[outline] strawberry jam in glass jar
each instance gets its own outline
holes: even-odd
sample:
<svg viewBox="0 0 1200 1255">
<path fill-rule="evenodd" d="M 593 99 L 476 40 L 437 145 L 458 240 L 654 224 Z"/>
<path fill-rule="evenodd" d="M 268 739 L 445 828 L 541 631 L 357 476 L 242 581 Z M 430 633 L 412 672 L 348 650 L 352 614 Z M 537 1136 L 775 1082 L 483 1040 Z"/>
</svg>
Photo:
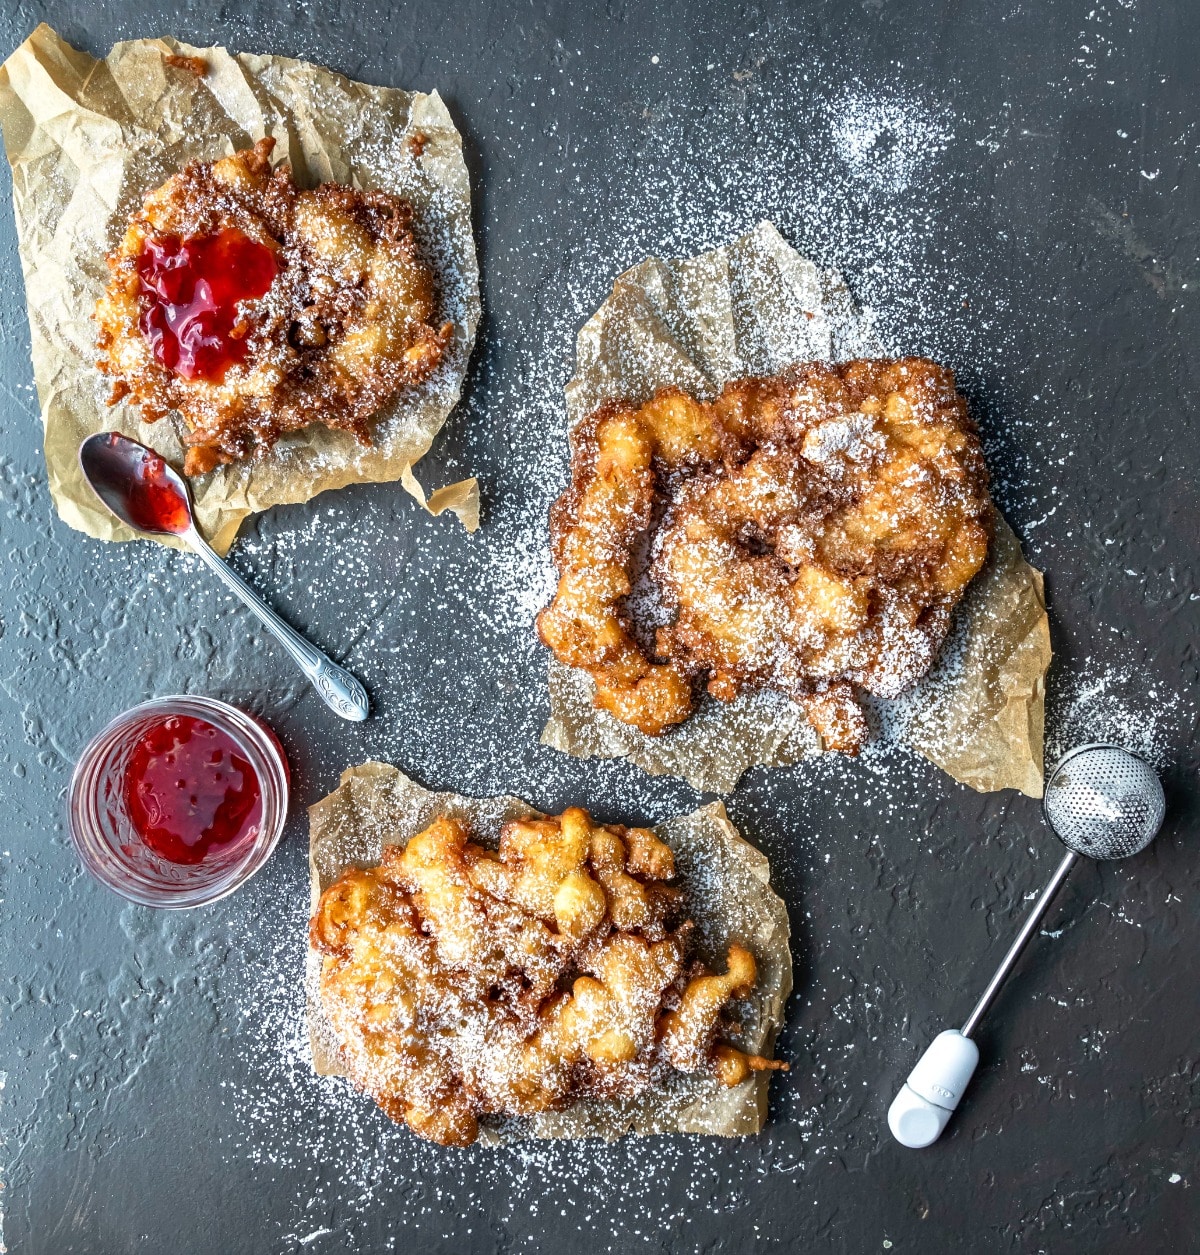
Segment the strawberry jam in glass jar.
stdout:
<svg viewBox="0 0 1200 1255">
<path fill-rule="evenodd" d="M 126 818 L 145 845 L 172 864 L 195 864 L 254 837 L 262 820 L 262 798 L 259 777 L 235 738 L 212 722 L 193 715 L 168 714 L 142 731 L 124 770 L 122 800 Z"/>
<path fill-rule="evenodd" d="M 87 746 L 73 774 L 67 802 L 71 834 L 84 865 L 105 884 L 134 902 L 163 907 L 186 907 L 214 901 L 239 887 L 263 865 L 279 839 L 286 813 L 289 779 L 286 760 L 274 734 L 255 717 L 210 698 L 179 696 L 150 701 L 119 716 Z"/>
</svg>

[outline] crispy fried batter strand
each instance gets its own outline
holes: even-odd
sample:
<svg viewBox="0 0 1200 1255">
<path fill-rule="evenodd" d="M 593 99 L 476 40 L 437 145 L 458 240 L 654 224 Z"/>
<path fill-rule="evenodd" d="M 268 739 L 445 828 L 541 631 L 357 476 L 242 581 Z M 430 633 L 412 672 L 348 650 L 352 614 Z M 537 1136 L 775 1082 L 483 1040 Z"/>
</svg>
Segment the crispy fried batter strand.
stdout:
<svg viewBox="0 0 1200 1255">
<path fill-rule="evenodd" d="M 951 372 L 923 358 L 799 364 L 778 377 L 735 380 L 710 404 L 668 387 L 640 408 L 617 400 L 601 406 L 574 435 L 572 484 L 551 510 L 551 535 L 560 580 L 555 598 L 538 618 L 539 635 L 563 663 L 586 670 L 596 682 L 595 704 L 650 735 L 658 735 L 692 712 L 694 678 L 706 674 L 709 693 L 730 702 L 746 687 L 776 688 L 800 702 L 826 747 L 856 753 L 868 732 L 854 687 L 887 697 L 899 695 L 929 669 L 949 627 L 951 610 L 986 558 L 992 524 L 987 475 L 975 429 Z M 639 646 L 628 604 L 636 543 L 666 506 L 650 571 L 673 622 L 657 631 L 654 659 Z"/>
<path fill-rule="evenodd" d="M 526 1115 L 570 1105 L 579 1099 L 633 1096 L 661 1083 L 672 1069 L 710 1076 L 729 1087 L 758 1070 L 786 1067 L 718 1041 L 728 1000 L 749 993 L 756 981 L 755 959 L 744 946 L 730 945 L 723 976 L 689 960 L 692 923 L 684 917 L 671 851 L 651 831 L 595 824 L 585 810 L 571 807 L 560 816 L 511 822 L 502 831 L 498 853 L 471 842 L 465 824 L 442 816 L 403 847 L 387 846 L 378 869 L 349 871 L 324 891 L 310 926 L 311 945 L 323 954 L 320 994 L 350 1076 L 387 1114 L 430 1140 L 459 1146 L 475 1141 L 481 1115 Z"/>
<path fill-rule="evenodd" d="M 208 64 L 205 58 L 198 56 L 188 56 L 180 54 L 168 54 L 163 57 L 164 65 L 184 70 L 198 78 L 204 77 L 208 70 Z"/>
<path fill-rule="evenodd" d="M 299 192 L 286 165 L 270 171 L 271 138 L 216 162 L 193 162 L 145 198 L 118 249 L 109 258 L 111 281 L 97 305 L 99 368 L 113 378 L 111 404 L 126 396 L 139 405 L 146 421 L 156 421 L 175 409 L 188 426 L 186 472 L 193 475 L 264 451 L 282 434 L 316 422 L 350 431 L 369 444 L 369 421 L 402 389 L 420 382 L 437 367 L 453 325 L 432 326 L 436 298 L 431 271 L 417 256 L 411 229 L 412 207 L 400 197 L 378 191 L 362 192 L 334 183 Z M 210 239 L 231 231 L 271 250 L 278 271 L 263 297 L 239 302 L 239 318 L 230 335 L 244 341 L 245 349 L 222 377 L 186 377 L 157 358 L 142 325 L 149 297 L 138 266 L 147 249 L 166 241 L 170 249 Z"/>
</svg>

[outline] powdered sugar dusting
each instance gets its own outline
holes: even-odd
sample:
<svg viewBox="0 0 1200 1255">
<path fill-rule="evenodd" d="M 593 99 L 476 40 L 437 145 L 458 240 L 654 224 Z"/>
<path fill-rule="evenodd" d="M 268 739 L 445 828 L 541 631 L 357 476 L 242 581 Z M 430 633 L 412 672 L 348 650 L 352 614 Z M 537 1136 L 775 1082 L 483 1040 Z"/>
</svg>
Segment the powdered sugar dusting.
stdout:
<svg viewBox="0 0 1200 1255">
<path fill-rule="evenodd" d="M 531 623 L 553 588 L 545 512 L 566 483 L 567 454 L 562 387 L 572 372 L 575 334 L 622 270 L 648 256 L 690 256 L 730 240 L 767 216 L 798 250 L 844 273 L 888 350 L 920 352 L 953 365 L 981 420 L 997 501 L 1052 576 L 1072 560 L 1130 569 L 1128 536 L 1079 555 L 1063 523 L 1062 467 L 1078 453 L 1078 427 L 1060 420 L 1066 391 L 1041 359 L 1065 299 L 1040 304 L 1023 282 L 1021 223 L 996 223 L 1005 274 L 983 255 L 947 258 L 948 216 L 991 208 L 970 173 L 1014 125 L 1011 110 L 977 118 L 909 89 L 848 81 L 837 61 L 811 53 L 780 68 L 769 59 L 780 32 L 764 27 L 706 70 L 684 67 L 703 94 L 630 82 L 615 109 L 599 103 L 603 50 L 562 48 L 543 75 L 521 79 L 477 128 L 476 146 L 487 155 L 481 229 L 489 285 L 486 322 L 466 398 L 434 446 L 429 482 L 482 473 L 485 528 L 468 548 L 387 488 L 356 488 L 278 511 L 252 527 L 233 558 L 302 627 L 319 602 L 324 640 L 369 686 L 382 716 L 327 743 L 303 683 L 187 558 L 142 546 L 96 549 L 96 599 L 83 607 L 99 640 L 50 632 L 44 594 L 31 588 L 6 639 L 18 661 L 2 684 L 27 716 L 27 739 L 37 754 L 62 758 L 36 704 L 70 665 L 77 699 L 107 710 L 115 697 L 96 651 L 154 661 L 158 687 L 201 687 L 265 708 L 299 758 L 312 737 L 322 758 L 297 785 L 308 800 L 330 788 L 341 766 L 373 756 L 394 761 L 419 779 L 479 795 L 516 791 L 543 808 L 588 801 L 614 821 L 649 822 L 694 808 L 693 790 L 618 761 L 580 763 L 535 744 L 546 713 L 545 658 Z M 315 1250 L 382 1245 L 469 1244 L 482 1225 L 517 1247 L 552 1221 L 596 1250 L 686 1248 L 696 1216 L 715 1215 L 742 1239 L 765 1179 L 803 1184 L 877 1150 L 878 1095 L 848 1091 L 848 1064 L 871 1051 L 871 1076 L 920 1049 L 881 937 L 850 913 L 861 894 L 893 897 L 898 912 L 935 911 L 924 875 L 977 837 L 943 821 L 945 789 L 991 841 L 1015 820 L 1042 834 L 1033 804 L 960 792 L 885 734 L 853 764 L 834 756 L 751 774 L 728 804 L 739 829 L 771 853 L 773 879 L 808 932 L 790 1032 L 780 1048 L 795 1070 L 773 1088 L 773 1124 L 754 1142 L 731 1144 L 697 1138 L 444 1151 L 418 1144 L 342 1081 L 313 1076 L 303 1022 L 303 964 L 308 906 L 298 834 L 236 900 L 239 962 L 220 987 L 221 1006 L 238 1005 L 235 1078 L 224 1088 L 235 1131 L 218 1148 L 231 1170 L 289 1184 L 278 1247 Z M 1195 704 L 1156 680 L 1167 668 L 1118 648 L 1122 614 L 1098 597 L 1094 640 L 1051 675 L 1047 758 L 1077 739 L 1137 737 L 1165 766 L 1196 720 Z M 162 621 L 180 594 L 194 598 L 194 626 L 164 649 Z M 911 829 L 916 846 L 896 847 L 900 829 Z M 1156 593 L 1152 571 L 1135 578 Z M 820 1200 L 793 1195 L 813 1213 Z"/>
<path fill-rule="evenodd" d="M 854 286 L 888 349 L 937 353 L 953 341 L 959 376 L 1005 378 L 1015 354 L 987 313 L 969 313 L 946 268 L 921 242 L 936 226 L 937 187 L 958 177 L 942 158 L 966 124 L 894 93 L 876 103 L 861 87 L 828 97 L 803 85 L 765 110 L 750 83 L 724 78 L 704 122 L 667 103 L 627 127 L 637 159 L 630 171 L 598 170 L 586 136 L 571 136 L 562 164 L 602 183 L 604 194 L 571 198 L 569 212 L 584 241 L 565 253 L 548 252 L 538 291 L 505 291 L 492 305 L 491 335 L 506 338 L 517 365 L 497 375 L 486 343 L 476 369 L 487 385 L 470 393 L 456 423 L 468 450 L 495 451 L 480 546 L 449 554 L 429 527 L 403 552 L 400 572 L 381 589 L 377 572 L 397 566 L 339 498 L 320 499 L 313 514 L 288 531 L 241 546 L 242 561 L 288 568 L 302 557 L 318 596 L 353 603 L 358 634 L 352 656 L 367 680 L 402 695 L 426 671 L 455 692 L 444 721 L 418 724 L 404 718 L 372 728 L 371 752 L 467 792 L 522 791 L 535 802 L 600 798 L 613 817 L 657 819 L 688 808 L 695 794 L 677 781 L 648 778 L 622 761 L 580 763 L 532 746 L 544 715 L 544 656 L 531 624 L 555 586 L 546 533 L 547 508 L 566 483 L 568 454 L 561 388 L 571 373 L 574 333 L 604 297 L 616 273 L 648 254 L 687 255 L 717 245 L 769 215 L 793 244 L 828 263 L 850 265 Z M 774 1089 L 774 1124 L 734 1157 L 721 1143 L 692 1138 L 611 1144 L 550 1144 L 450 1153 L 417 1144 L 339 1080 L 320 1080 L 310 1073 L 302 1014 L 301 971 L 306 906 L 295 900 L 270 929 L 258 980 L 243 998 L 257 1025 L 244 1041 L 248 1080 L 228 1093 L 246 1133 L 229 1154 L 303 1178 L 297 1214 L 320 1221 L 339 1207 L 376 1215 L 382 1201 L 405 1189 L 404 1206 L 388 1206 L 386 1231 L 438 1230 L 438 1183 L 453 1178 L 463 1214 L 487 1210 L 496 1224 L 563 1211 L 596 1249 L 624 1250 L 658 1232 L 687 1234 L 692 1214 L 743 1207 L 752 1181 L 767 1174 L 799 1174 L 827 1152 L 827 1116 L 813 1100 L 852 1043 L 811 1041 L 799 1069 Z M 917 781 L 930 776 L 886 725 L 855 764 L 830 755 L 791 771 L 757 772 L 730 804 L 745 832 L 771 845 L 776 884 L 795 883 L 797 867 L 846 837 L 867 812 L 882 830 L 924 809 Z M 1002 505 L 1018 524 L 1054 505 L 1054 484 L 1032 493 L 1003 456 L 991 462 Z M 495 198 L 521 203 L 509 165 L 536 140 L 519 109 L 500 119 Z M 447 627 L 446 651 L 415 661 L 391 641 L 387 624 L 432 614 Z M 515 253 L 554 240 L 555 219 L 518 222 L 491 247 Z M 874 177 L 863 119 L 897 133 L 896 152 Z M 805 1006 L 832 999 L 844 1020 L 852 1010 L 831 993 L 846 974 L 829 971 L 823 987 L 808 982 Z M 784 822 L 797 773 L 802 773 L 806 823 Z M 685 1181 L 690 1215 L 665 1202 L 667 1181 Z M 999 453 L 1034 416 L 985 437 Z M 332 571 L 313 570 L 313 545 L 338 557 Z M 564 90 L 582 90 L 588 68 L 574 60 Z M 832 160 L 858 165 L 854 180 L 830 175 Z M 440 1231 L 467 1233 L 472 1221 L 447 1217 Z M 616 1180 L 624 1193 L 618 1219 L 607 1207 Z M 744 146 L 746 118 L 761 142 Z M 592 1228 L 604 1207 L 605 1237 Z"/>
<path fill-rule="evenodd" d="M 1048 766 L 1073 747 L 1090 742 L 1116 743 L 1140 755 L 1161 771 L 1171 767 L 1174 730 L 1196 724 L 1197 708 L 1194 693 L 1172 689 L 1156 680 L 1148 668 L 1118 653 L 1107 659 L 1086 656 L 1058 678 L 1056 697 L 1047 710 L 1046 757 Z"/>
<path fill-rule="evenodd" d="M 948 117 L 923 103 L 898 93 L 872 92 L 855 85 L 834 104 L 831 128 L 836 150 L 853 180 L 869 186 L 876 192 L 897 193 L 904 191 L 933 164 L 954 137 Z"/>
<path fill-rule="evenodd" d="M 860 412 L 822 422 L 806 433 L 803 448 L 805 458 L 813 462 L 821 463 L 829 474 L 839 478 L 844 474 L 845 463 L 865 463 L 882 448 L 884 440 L 872 416 Z"/>
</svg>

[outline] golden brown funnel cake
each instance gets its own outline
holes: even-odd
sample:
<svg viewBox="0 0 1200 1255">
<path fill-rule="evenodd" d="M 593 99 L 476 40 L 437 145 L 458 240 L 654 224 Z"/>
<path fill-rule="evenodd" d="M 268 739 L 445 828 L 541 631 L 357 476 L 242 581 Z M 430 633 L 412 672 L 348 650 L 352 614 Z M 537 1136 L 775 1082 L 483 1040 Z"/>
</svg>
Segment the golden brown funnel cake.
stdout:
<svg viewBox="0 0 1200 1255">
<path fill-rule="evenodd" d="M 686 917 L 670 848 L 648 830 L 595 824 L 586 811 L 573 807 L 557 817 L 511 821 L 501 831 L 498 853 L 474 843 L 464 822 L 442 816 L 402 847 L 386 845 L 379 868 L 347 871 L 323 892 L 310 927 L 311 944 L 323 955 L 319 993 L 348 1075 L 394 1119 L 437 1143 L 462 1145 L 474 1142 L 483 1116 L 530 1116 L 585 1100 L 631 1097 L 663 1085 L 674 1072 L 705 1075 L 730 1088 L 756 1071 L 786 1067 L 721 1041 L 729 1000 L 750 993 L 758 979 L 754 957 L 743 945 L 729 945 L 723 974 L 712 973 L 691 957 L 693 923 Z"/>
<path fill-rule="evenodd" d="M 801 703 L 826 747 L 856 753 L 868 732 L 854 689 L 894 698 L 928 671 L 948 631 L 952 609 L 987 557 L 991 526 L 988 478 L 975 428 L 950 371 L 922 358 L 799 364 L 777 377 L 734 380 L 710 403 L 667 387 L 642 406 L 610 400 L 593 413 L 573 435 L 572 484 L 551 510 L 551 537 L 560 579 L 554 600 L 538 617 L 538 633 L 562 663 L 588 671 L 596 683 L 595 704 L 652 736 L 688 717 L 696 678 L 707 675 L 708 692 L 727 702 L 751 687 L 775 688 Z M 649 570 L 671 622 L 658 628 L 652 654 L 640 645 L 629 599 L 638 542 L 660 517 Z"/>
<path fill-rule="evenodd" d="M 151 422 L 178 411 L 187 426 L 185 472 L 190 475 L 267 450 L 279 436 L 316 422 L 350 431 L 369 444 L 371 419 L 401 390 L 419 383 L 435 369 L 453 329 L 451 323 L 434 326 L 435 296 L 432 272 L 416 255 L 409 202 L 391 194 L 326 183 L 310 191 L 297 190 L 287 166 L 270 169 L 271 138 L 216 162 L 193 162 L 146 197 L 110 259 L 111 280 L 96 308 L 100 369 L 114 380 L 110 404 L 128 396 Z"/>
</svg>

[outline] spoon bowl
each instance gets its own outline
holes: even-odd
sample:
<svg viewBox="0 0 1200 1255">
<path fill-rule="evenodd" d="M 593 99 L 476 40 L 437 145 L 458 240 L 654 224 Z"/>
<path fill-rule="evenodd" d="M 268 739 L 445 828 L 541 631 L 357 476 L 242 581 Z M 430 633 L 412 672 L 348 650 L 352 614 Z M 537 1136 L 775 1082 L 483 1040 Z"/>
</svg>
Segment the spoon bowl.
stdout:
<svg viewBox="0 0 1200 1255">
<path fill-rule="evenodd" d="M 128 526 L 144 534 L 184 536 L 194 528 L 190 492 L 186 481 L 154 450 L 118 432 L 97 433 L 85 439 L 80 446 L 78 456 L 81 469 L 89 484 L 109 511 Z"/>
</svg>

